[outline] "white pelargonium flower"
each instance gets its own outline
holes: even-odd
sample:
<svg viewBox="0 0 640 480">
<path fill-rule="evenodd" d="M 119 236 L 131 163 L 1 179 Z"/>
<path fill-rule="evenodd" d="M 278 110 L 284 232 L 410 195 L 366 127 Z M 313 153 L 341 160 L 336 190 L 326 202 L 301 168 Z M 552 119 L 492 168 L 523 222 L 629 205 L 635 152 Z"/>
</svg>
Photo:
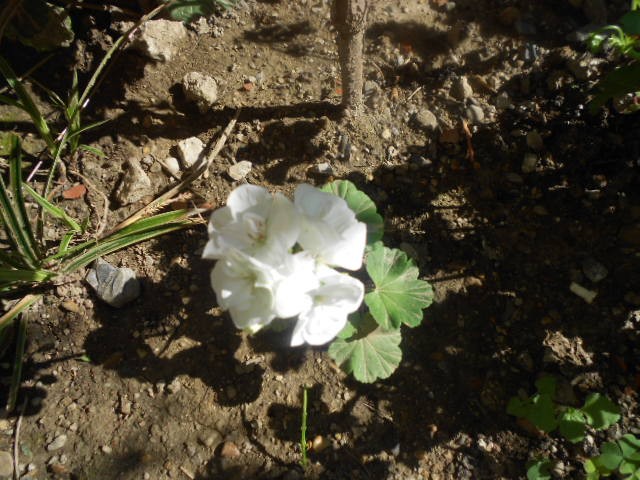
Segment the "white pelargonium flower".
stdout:
<svg viewBox="0 0 640 480">
<path fill-rule="evenodd" d="M 326 266 L 319 264 L 316 269 L 317 278 L 319 282 L 319 286 L 307 294 L 311 300 L 308 307 L 300 313 L 291 338 L 291 346 L 298 346 L 304 343 L 312 345 L 321 345 L 330 341 L 345 327 L 348 315 L 358 309 L 363 299 L 364 293 L 364 285 L 358 280 L 346 274 L 341 273 Z"/>
<path fill-rule="evenodd" d="M 272 196 L 265 188 L 248 184 L 244 184 L 238 187 L 229 195 L 226 206 L 215 211 L 211 216 L 208 227 L 209 241 L 203 250 L 203 258 L 222 259 L 231 248 L 242 251 L 258 259 L 274 265 L 280 262 L 283 255 L 296 243 L 300 230 L 299 216 L 290 200 L 278 193 Z"/>
<path fill-rule="evenodd" d="M 366 243 L 366 225 L 356 219 L 354 212 L 350 209 L 345 200 L 332 194 L 321 191 L 307 184 L 303 184 L 297 187 L 294 196 L 294 205 L 302 215 L 302 224 L 298 239 L 298 243 L 320 261 L 329 265 L 344 268 L 350 270 L 357 270 L 361 267 Z"/>
<path fill-rule="evenodd" d="M 248 329 L 252 332 L 256 332 L 271 322 L 276 316 L 274 305 L 274 288 L 277 281 L 281 278 L 275 268 L 257 260 L 236 249 L 230 249 L 226 251 L 226 256 L 217 262 L 210 275 L 211 284 L 220 307 L 225 310 L 229 310 L 232 320 L 238 329 Z"/>
</svg>

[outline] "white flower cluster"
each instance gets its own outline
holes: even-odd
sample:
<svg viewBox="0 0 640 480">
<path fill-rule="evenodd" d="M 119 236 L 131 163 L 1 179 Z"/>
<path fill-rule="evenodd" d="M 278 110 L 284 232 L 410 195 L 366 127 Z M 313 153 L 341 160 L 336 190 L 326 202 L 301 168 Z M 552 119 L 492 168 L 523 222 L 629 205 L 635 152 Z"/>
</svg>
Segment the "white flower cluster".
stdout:
<svg viewBox="0 0 640 480">
<path fill-rule="evenodd" d="M 366 238 L 366 224 L 357 221 L 354 213 L 343 199 L 305 184 L 298 186 L 294 195 L 294 203 L 280 193 L 272 194 L 262 187 L 245 184 L 238 187 L 230 194 L 226 205 L 213 213 L 208 226 L 209 240 L 203 252 L 203 258 L 218 260 L 211 273 L 211 282 L 221 309 L 228 310 L 236 327 L 256 332 L 276 318 L 297 318 L 291 341 L 292 347 L 303 344 L 320 345 L 332 340 L 345 326 L 348 315 L 357 310 L 363 300 L 364 288 L 362 282 L 330 267 L 358 270 L 362 264 Z"/>
</svg>

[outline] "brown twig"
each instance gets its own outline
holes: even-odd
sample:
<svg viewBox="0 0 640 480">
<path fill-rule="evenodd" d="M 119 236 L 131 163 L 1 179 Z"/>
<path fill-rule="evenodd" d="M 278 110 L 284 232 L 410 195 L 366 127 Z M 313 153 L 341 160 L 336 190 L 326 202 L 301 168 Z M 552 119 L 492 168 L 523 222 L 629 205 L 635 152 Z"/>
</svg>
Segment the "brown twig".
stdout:
<svg viewBox="0 0 640 480">
<path fill-rule="evenodd" d="M 161 208 L 169 202 L 172 198 L 189 185 L 202 174 L 207 171 L 213 161 L 222 149 L 235 125 L 240 114 L 239 108 L 218 139 L 208 156 L 195 165 L 193 171 L 183 179 L 165 192 L 112 229 L 108 234 L 114 233 L 129 225 L 134 223 L 148 214 Z"/>
</svg>

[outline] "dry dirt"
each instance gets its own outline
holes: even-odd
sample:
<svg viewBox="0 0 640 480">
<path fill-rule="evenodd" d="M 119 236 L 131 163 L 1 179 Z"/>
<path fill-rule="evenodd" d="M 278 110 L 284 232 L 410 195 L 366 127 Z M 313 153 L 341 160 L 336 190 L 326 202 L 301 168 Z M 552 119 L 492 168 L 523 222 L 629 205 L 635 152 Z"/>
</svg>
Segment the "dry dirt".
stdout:
<svg viewBox="0 0 640 480">
<path fill-rule="evenodd" d="M 82 280 L 62 285 L 29 312 L 29 343 L 20 402 L 26 401 L 18 448 L 23 478 L 122 479 L 495 479 L 524 478 L 528 459 L 548 455 L 563 462 L 556 470 L 558 478 L 581 478 L 580 459 L 620 432 L 640 432 L 636 400 L 640 381 L 636 332 L 640 299 L 640 197 L 639 192 L 640 118 L 609 111 L 590 116 L 585 107 L 588 88 L 607 65 L 586 53 L 585 45 L 570 38 L 590 20 L 568 1 L 385 0 L 373 3 L 366 40 L 366 109 L 358 120 L 342 119 L 339 108 L 339 75 L 327 0 L 250 1 L 212 20 L 212 33 L 190 33 L 171 62 L 152 62 L 131 51 L 119 57 L 93 105 L 90 115 L 112 121 L 84 138 L 106 151 L 106 160 L 84 155 L 76 167 L 93 182 L 86 200 L 66 201 L 65 207 L 90 214 L 95 225 L 103 211 L 99 189 L 112 197 L 128 156 L 166 158 L 180 140 L 192 136 L 213 142 L 240 106 L 241 118 L 221 155 L 194 188 L 214 206 L 220 206 L 236 184 L 225 172 L 234 161 L 253 161 L 248 182 L 288 193 L 301 181 L 320 185 L 332 178 L 349 178 L 374 199 L 386 221 L 386 244 L 406 249 L 435 288 L 436 300 L 419 328 L 403 332 L 403 364 L 391 378 L 372 385 L 359 384 L 339 371 L 323 348 L 289 348 L 282 332 L 243 336 L 217 307 L 207 279 L 211 264 L 199 258 L 207 235 L 203 226 L 133 247 L 107 258 L 113 263 L 134 269 L 143 282 L 143 293 L 133 304 L 116 310 L 100 302 Z M 588 391 L 604 392 L 624 409 L 622 422 L 575 448 L 553 436 L 538 436 L 520 428 L 505 412 L 506 402 L 520 390 L 531 394 L 534 380 L 543 372 L 557 376 L 569 403 L 580 403 Z M 207 73 L 219 81 L 220 104 L 204 115 L 185 101 L 178 83 L 189 70 Z M 306 470 L 300 468 L 299 436 L 302 386 L 309 386 L 309 438 L 320 437 Z M 111 38 L 89 28 L 85 34 L 85 72 L 95 66 L 94 53 Z M 0 451 L 12 450 L 17 416 L 0 419 Z M 609 273 L 596 284 L 585 276 L 583 262 L 597 260 Z M 112 226 L 141 204 L 121 208 L 113 201 L 107 218 Z M 598 293 L 590 305 L 568 289 L 572 281 Z M 172 181 L 158 168 L 146 165 L 158 192 Z M 40 79 L 65 83 L 64 62 Z M 614 19 L 628 5 L 609 1 L 609 18 Z M 457 92 L 461 77 L 468 79 L 470 99 Z M 426 108 L 436 117 L 437 128 L 428 127 Z M 109 27 L 109 20 L 99 16 L 95 27 Z M 318 170 L 322 163 L 330 164 L 331 176 Z M 522 168 L 526 154 L 536 162 Z"/>
</svg>

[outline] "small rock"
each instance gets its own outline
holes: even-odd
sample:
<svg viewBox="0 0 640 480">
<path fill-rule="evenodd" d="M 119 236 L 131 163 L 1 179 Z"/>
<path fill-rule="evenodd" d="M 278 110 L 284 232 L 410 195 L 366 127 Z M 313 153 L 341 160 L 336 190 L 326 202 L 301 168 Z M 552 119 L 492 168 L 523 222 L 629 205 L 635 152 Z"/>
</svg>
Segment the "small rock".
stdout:
<svg viewBox="0 0 640 480">
<path fill-rule="evenodd" d="M 453 83 L 450 90 L 450 96 L 456 99 L 461 101 L 471 97 L 473 94 L 473 90 L 466 77 L 462 76 L 457 78 Z"/>
<path fill-rule="evenodd" d="M 62 309 L 72 313 L 79 313 L 80 311 L 80 306 L 76 303 L 72 301 L 63 301 L 61 304 Z"/>
<path fill-rule="evenodd" d="M 570 291 L 578 296 L 588 303 L 591 304 L 597 295 L 597 292 L 589 290 L 575 282 L 570 283 Z"/>
<path fill-rule="evenodd" d="M 527 174 L 535 172 L 538 159 L 537 155 L 533 153 L 525 153 L 521 168 L 523 173 Z"/>
<path fill-rule="evenodd" d="M 225 458 L 236 458 L 240 457 L 241 453 L 239 449 L 236 444 L 230 441 L 228 441 L 223 444 L 220 455 Z"/>
<path fill-rule="evenodd" d="M 384 140 L 390 140 L 392 137 L 392 133 L 390 129 L 385 127 L 381 133 L 381 138 Z"/>
<path fill-rule="evenodd" d="M 130 157 L 127 161 L 127 171 L 123 176 L 119 185 L 115 193 L 115 197 L 118 203 L 123 206 L 135 203 L 154 193 L 151 180 L 143 169 L 138 158 Z"/>
<path fill-rule="evenodd" d="M 177 176 L 180 172 L 180 165 L 178 160 L 174 157 L 167 157 L 164 161 L 164 166 L 169 173 L 175 176 Z"/>
<path fill-rule="evenodd" d="M 505 91 L 502 92 L 496 96 L 495 103 L 496 108 L 501 109 L 507 109 L 512 108 L 512 103 L 510 99 L 509 94 Z"/>
<path fill-rule="evenodd" d="M 97 296 L 108 304 L 116 308 L 121 307 L 137 298 L 140 294 L 140 284 L 134 271 L 129 268 L 124 267 L 118 268 L 99 258 L 98 258 L 86 276 L 86 280 L 96 292 Z"/>
<path fill-rule="evenodd" d="M 228 175 L 234 180 L 238 181 L 243 179 L 251 172 L 252 168 L 252 162 L 245 160 L 243 160 L 229 167 L 228 171 Z"/>
<path fill-rule="evenodd" d="M 218 97 L 218 86 L 215 79 L 207 75 L 197 72 L 189 72 L 182 78 L 182 87 L 187 101 L 195 102 L 201 114 L 207 112 L 213 105 L 217 103 Z"/>
<path fill-rule="evenodd" d="M 7 478 L 13 477 L 14 470 L 13 459 L 12 455 L 8 452 L 4 451 L 0 451 L 0 477 Z"/>
<path fill-rule="evenodd" d="M 112 448 L 108 445 L 104 445 L 101 447 L 101 451 L 106 454 L 111 454 L 112 452 Z"/>
<path fill-rule="evenodd" d="M 46 449 L 50 452 L 58 450 L 64 447 L 67 441 L 67 436 L 64 434 L 62 434 L 55 437 L 53 441 L 47 445 Z"/>
<path fill-rule="evenodd" d="M 181 384 L 179 379 L 175 378 L 167 387 L 167 391 L 171 394 L 174 394 L 181 390 L 182 385 Z"/>
<path fill-rule="evenodd" d="M 594 283 L 597 283 L 607 277 L 608 271 L 606 267 L 599 262 L 592 258 L 588 258 L 583 261 L 582 265 L 582 269 L 585 275 L 588 279 Z"/>
<path fill-rule="evenodd" d="M 322 435 L 317 435 L 313 440 L 311 445 L 314 452 L 318 453 L 326 449 L 330 444 L 325 437 L 321 436 Z"/>
<path fill-rule="evenodd" d="M 217 430 L 213 430 L 199 435 L 198 439 L 202 444 L 208 448 L 212 448 L 214 449 L 222 442 L 222 437 L 221 433 Z"/>
<path fill-rule="evenodd" d="M 470 104 L 465 110 L 465 114 L 470 123 L 479 124 L 483 122 L 485 117 L 483 109 L 479 105 Z"/>
<path fill-rule="evenodd" d="M 124 395 L 123 394 L 120 398 L 120 412 L 124 415 L 129 415 L 131 412 L 132 406 L 132 402 Z"/>
<path fill-rule="evenodd" d="M 205 146 L 203 142 L 198 137 L 189 137 L 189 138 L 179 141 L 177 147 L 179 156 L 183 164 L 184 168 L 188 169 L 194 165 L 198 161 Z"/>
<path fill-rule="evenodd" d="M 328 162 L 324 162 L 317 165 L 316 168 L 317 173 L 322 174 L 320 175 L 325 175 L 329 176 L 334 174 L 333 168 L 331 166 Z"/>
<path fill-rule="evenodd" d="M 427 108 L 422 109 L 416 114 L 415 119 L 416 123 L 421 127 L 427 130 L 435 130 L 438 126 L 438 121 L 436 116 Z"/>
<path fill-rule="evenodd" d="M 541 135 L 537 130 L 533 130 L 528 132 L 526 136 L 526 143 L 528 147 L 535 151 L 542 151 L 544 148 L 544 143 Z"/>
<path fill-rule="evenodd" d="M 183 23 L 179 21 L 172 21 L 161 19 L 159 20 L 149 20 L 141 26 L 132 43 L 132 47 L 152 59 L 165 62 L 170 60 L 178 51 L 181 41 L 187 37 L 187 30 Z"/>
</svg>

